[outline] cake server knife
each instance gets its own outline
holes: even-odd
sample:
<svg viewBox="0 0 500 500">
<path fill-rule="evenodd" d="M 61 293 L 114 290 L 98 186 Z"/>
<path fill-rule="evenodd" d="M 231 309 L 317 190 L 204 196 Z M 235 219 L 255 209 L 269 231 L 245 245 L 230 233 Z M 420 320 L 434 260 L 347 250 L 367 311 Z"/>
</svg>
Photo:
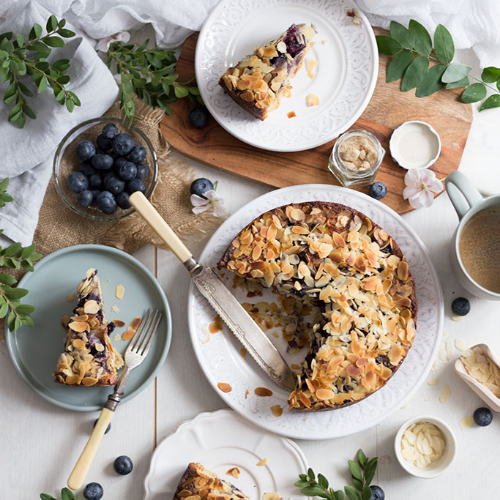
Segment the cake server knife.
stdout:
<svg viewBox="0 0 500 500">
<path fill-rule="evenodd" d="M 281 388 L 290 392 L 295 388 L 295 377 L 279 352 L 263 332 L 224 284 L 212 268 L 203 266 L 195 260 L 189 250 L 141 192 L 134 192 L 129 199 L 130 203 L 158 235 L 169 247 L 190 273 L 192 279 L 197 288 L 210 304 L 267 375 Z"/>
</svg>

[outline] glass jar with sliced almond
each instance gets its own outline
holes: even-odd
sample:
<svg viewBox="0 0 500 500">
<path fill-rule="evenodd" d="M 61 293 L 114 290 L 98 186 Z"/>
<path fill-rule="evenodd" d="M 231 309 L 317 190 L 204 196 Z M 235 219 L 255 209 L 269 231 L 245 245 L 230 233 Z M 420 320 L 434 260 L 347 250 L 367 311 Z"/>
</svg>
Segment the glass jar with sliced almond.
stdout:
<svg viewBox="0 0 500 500">
<path fill-rule="evenodd" d="M 385 155 L 385 151 L 376 136 L 367 130 L 352 130 L 340 136 L 337 140 L 333 148 L 329 161 L 329 169 L 344 187 L 369 185 L 373 183 L 380 168 L 383 159 Z"/>
<path fill-rule="evenodd" d="M 391 236 L 362 213 L 344 205 L 316 201 L 291 204 L 273 209 L 261 215 L 236 235 L 218 265 L 250 281 L 258 281 L 263 287 L 272 288 L 280 294 L 297 298 L 320 311 L 319 320 L 315 324 L 295 323 L 307 329 L 300 337 L 308 339 L 308 350 L 297 378 L 297 386 L 288 399 L 290 408 L 314 411 L 340 408 L 358 402 L 385 385 L 404 360 L 413 342 L 416 330 L 417 303 L 415 295 L 415 284 L 403 252 Z M 289 347 L 298 347 L 293 337 Z"/>
</svg>

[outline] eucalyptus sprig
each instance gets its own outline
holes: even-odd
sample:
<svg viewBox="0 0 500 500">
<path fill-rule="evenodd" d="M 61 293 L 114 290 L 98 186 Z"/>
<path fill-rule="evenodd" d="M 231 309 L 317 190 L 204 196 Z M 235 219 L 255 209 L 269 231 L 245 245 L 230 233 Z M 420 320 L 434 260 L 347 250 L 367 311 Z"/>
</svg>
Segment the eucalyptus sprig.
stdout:
<svg viewBox="0 0 500 500">
<path fill-rule="evenodd" d="M 451 34 L 443 25 L 439 24 L 434 32 L 434 46 L 431 38 L 426 28 L 415 20 L 410 20 L 408 28 L 395 21 L 391 21 L 390 28 L 390 36 L 381 35 L 376 37 L 379 53 L 393 57 L 387 68 L 386 81 L 388 83 L 401 79 L 401 90 L 405 92 L 416 88 L 416 97 L 426 97 L 444 88 L 449 89 L 466 87 L 461 96 L 462 103 L 473 103 L 483 100 L 486 96 L 488 87 L 494 92 L 480 106 L 479 111 L 500 107 L 500 68 L 488 67 L 484 69 L 480 79 L 470 75 L 471 67 L 461 63 L 453 62 L 455 51 L 454 41 Z M 429 68 L 430 60 L 437 63 Z M 470 78 L 478 83 L 470 83 Z M 496 87 L 489 86 L 496 82 Z"/>
<path fill-rule="evenodd" d="M 35 325 L 30 316 L 35 309 L 33 306 L 21 303 L 21 299 L 28 294 L 28 290 L 21 288 L 12 288 L 18 282 L 14 277 L 8 274 L 0 273 L 0 319 L 5 318 L 10 308 L 7 320 L 9 330 L 14 331 L 18 329 L 21 325 L 31 327 Z M 11 269 L 18 269 L 22 268 L 28 271 L 33 271 L 35 262 L 41 258 L 41 254 L 35 253 L 35 244 L 26 247 L 22 247 L 21 243 L 15 243 L 5 248 L 0 247 L 0 267 L 4 266 Z M 13 200 L 11 196 L 6 193 L 9 180 L 8 178 L 0 182 L 0 207 Z"/>
<path fill-rule="evenodd" d="M 61 500 L 76 500 L 76 497 L 74 493 L 70 489 L 65 487 L 61 491 Z M 58 499 L 49 494 L 43 493 L 41 493 L 40 496 L 41 500 L 58 500 Z"/>
<path fill-rule="evenodd" d="M 204 105 L 198 89 L 195 85 L 189 86 L 192 80 L 182 83 L 178 81 L 178 74 L 173 72 L 177 62 L 174 52 L 157 47 L 147 49 L 149 40 L 145 40 L 142 44 L 138 45 L 114 42 L 108 47 L 106 63 L 109 68 L 115 63 L 117 72 L 121 77 L 120 87 L 121 101 L 121 106 L 130 125 L 132 123 L 135 113 L 135 106 L 132 98 L 134 94 L 149 105 L 160 108 L 168 114 L 171 114 L 170 104 L 180 98 L 188 97 L 194 106 L 197 103 Z"/>
<path fill-rule="evenodd" d="M 35 22 L 29 33 L 27 42 L 22 34 L 14 34 L 10 32 L 0 34 L 0 79 L 2 83 L 9 81 L 10 83 L 4 94 L 3 98 L 4 104 L 13 104 L 8 116 L 8 122 L 17 122 L 19 128 L 23 128 L 27 117 L 35 120 L 36 116 L 32 109 L 27 103 L 26 97 L 31 98 L 43 92 L 50 86 L 53 91 L 55 100 L 72 112 L 75 106 L 81 106 L 79 98 L 72 92 L 67 90 L 65 86 L 71 79 L 65 72 L 69 67 L 69 59 L 60 59 L 50 63 L 46 60 L 54 48 L 65 47 L 64 38 L 71 38 L 75 36 L 74 32 L 65 28 L 66 23 L 65 19 L 58 20 L 53 14 L 46 23 L 46 34 L 43 36 L 43 28 Z M 32 82 L 27 80 L 26 75 L 31 77 Z"/>
<path fill-rule="evenodd" d="M 315 496 L 329 500 L 344 500 L 346 495 L 349 500 L 370 500 L 372 497 L 372 491 L 370 485 L 375 476 L 378 460 L 377 456 L 369 460 L 361 449 L 357 452 L 355 461 L 349 459 L 348 464 L 354 486 L 348 485 L 344 486 L 344 491 L 340 490 L 336 490 L 330 486 L 328 481 L 325 476 L 319 473 L 317 477 L 311 467 L 306 474 L 299 474 L 300 480 L 294 484 L 301 489 L 301 493 L 308 496 Z"/>
</svg>

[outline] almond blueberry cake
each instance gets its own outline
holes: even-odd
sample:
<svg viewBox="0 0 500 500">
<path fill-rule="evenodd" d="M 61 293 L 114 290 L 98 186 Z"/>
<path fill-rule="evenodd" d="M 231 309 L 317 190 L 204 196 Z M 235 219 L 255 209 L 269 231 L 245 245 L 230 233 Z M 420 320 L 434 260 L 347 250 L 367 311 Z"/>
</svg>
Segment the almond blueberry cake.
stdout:
<svg viewBox="0 0 500 500">
<path fill-rule="evenodd" d="M 256 47 L 253 54 L 244 58 L 233 67 L 228 68 L 218 82 L 234 101 L 244 109 L 260 120 L 267 119 L 268 113 L 279 107 L 282 96 L 291 97 L 290 81 L 301 67 L 306 53 L 312 45 L 311 41 L 316 31 L 312 25 L 303 24 L 297 25 L 293 24 L 278 38 L 261 47 Z"/>
<path fill-rule="evenodd" d="M 236 236 L 218 264 L 219 268 L 225 268 L 249 280 L 259 281 L 263 287 L 271 287 L 278 293 L 299 298 L 320 309 L 321 320 L 313 325 L 310 335 L 309 351 L 302 364 L 295 389 L 289 397 L 289 408 L 313 411 L 339 408 L 358 402 L 382 387 L 400 366 L 412 344 L 416 329 L 417 302 L 415 295 L 415 284 L 405 257 L 396 242 L 381 228 L 360 212 L 341 204 L 322 202 L 307 202 L 283 206 L 266 212 L 252 222 Z"/>
<path fill-rule="evenodd" d="M 110 342 L 109 335 L 114 329 L 114 323 L 105 321 L 100 281 L 96 269 L 88 269 L 86 276 L 79 285 L 77 291 L 78 302 L 72 316 L 63 316 L 62 321 L 63 327 L 67 333 L 65 343 L 65 349 L 58 359 L 57 370 L 53 373 L 56 382 L 67 385 L 100 386 L 115 385 L 117 381 L 117 370 L 123 366 L 122 356 L 114 350 Z"/>
<path fill-rule="evenodd" d="M 216 474 L 205 469 L 201 464 L 195 463 L 190 463 L 183 475 L 177 487 L 173 500 L 240 500 L 249 498 L 234 486 L 227 482 L 218 478 Z"/>
</svg>

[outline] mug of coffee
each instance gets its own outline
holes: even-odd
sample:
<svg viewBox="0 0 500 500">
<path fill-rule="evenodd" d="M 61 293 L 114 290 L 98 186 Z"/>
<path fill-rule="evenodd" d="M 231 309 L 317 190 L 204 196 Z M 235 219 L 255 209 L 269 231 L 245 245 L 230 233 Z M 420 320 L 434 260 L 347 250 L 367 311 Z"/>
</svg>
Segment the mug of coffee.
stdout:
<svg viewBox="0 0 500 500">
<path fill-rule="evenodd" d="M 480 298 L 492 300 L 500 300 L 500 194 L 484 198 L 466 176 L 456 170 L 445 178 L 445 186 L 450 199 L 459 217 L 460 222 L 454 234 L 450 251 L 451 266 L 461 285 L 472 294 Z"/>
</svg>

